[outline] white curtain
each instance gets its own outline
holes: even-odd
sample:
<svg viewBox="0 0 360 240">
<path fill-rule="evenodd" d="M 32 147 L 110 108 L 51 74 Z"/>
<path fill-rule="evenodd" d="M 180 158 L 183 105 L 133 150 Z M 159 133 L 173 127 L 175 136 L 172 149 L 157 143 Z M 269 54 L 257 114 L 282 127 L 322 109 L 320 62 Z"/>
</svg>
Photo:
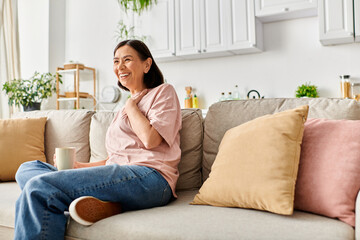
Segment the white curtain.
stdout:
<svg viewBox="0 0 360 240">
<path fill-rule="evenodd" d="M 20 68 L 19 45 L 19 38 L 17 16 L 17 0 L 0 0 L 0 93 L 0 118 L 9 118 L 13 110 L 12 108 L 9 108 L 8 103 L 7 97 L 4 91 L 2 91 L 3 85 L 5 82 L 14 79 L 20 79 Z"/>
</svg>

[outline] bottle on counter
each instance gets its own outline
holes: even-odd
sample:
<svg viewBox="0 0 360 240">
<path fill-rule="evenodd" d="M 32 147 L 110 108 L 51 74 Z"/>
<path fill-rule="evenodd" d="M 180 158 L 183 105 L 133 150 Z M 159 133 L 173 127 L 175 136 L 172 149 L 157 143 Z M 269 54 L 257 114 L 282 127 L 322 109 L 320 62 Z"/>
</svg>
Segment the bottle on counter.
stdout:
<svg viewBox="0 0 360 240">
<path fill-rule="evenodd" d="M 192 107 L 195 108 L 199 108 L 198 102 L 198 98 L 196 94 L 195 93 L 192 99 Z"/>
<path fill-rule="evenodd" d="M 219 101 L 223 101 L 226 100 L 225 97 L 225 93 L 223 92 L 222 91 Z"/>
<path fill-rule="evenodd" d="M 185 103 L 185 108 L 190 108 L 194 107 L 192 105 L 193 102 L 192 95 L 191 91 L 192 93 L 192 88 L 190 87 L 185 87 L 186 92 Z"/>
<path fill-rule="evenodd" d="M 351 98 L 350 95 L 350 75 L 342 75 L 340 76 L 341 82 L 340 81 L 341 93 L 341 97 L 344 98 Z"/>
<path fill-rule="evenodd" d="M 351 96 L 352 98 L 357 100 L 358 102 L 360 99 L 360 82 L 352 82 L 351 85 L 351 90 L 352 94 Z"/>
<path fill-rule="evenodd" d="M 233 99 L 235 100 L 239 100 L 240 99 L 240 95 L 238 87 L 238 85 L 235 85 L 235 87 L 233 93 Z"/>
<path fill-rule="evenodd" d="M 228 94 L 226 100 L 233 100 L 232 92 L 228 92 Z"/>
</svg>

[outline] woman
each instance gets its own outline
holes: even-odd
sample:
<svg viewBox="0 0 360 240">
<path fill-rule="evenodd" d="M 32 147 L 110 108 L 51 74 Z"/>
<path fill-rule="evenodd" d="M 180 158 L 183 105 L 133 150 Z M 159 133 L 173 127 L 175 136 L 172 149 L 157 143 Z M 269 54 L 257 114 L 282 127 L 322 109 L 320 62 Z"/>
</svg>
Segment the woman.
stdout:
<svg viewBox="0 0 360 240">
<path fill-rule="evenodd" d="M 67 218 L 63 213 L 70 208 L 70 215 L 77 221 L 83 224 L 89 225 L 98 220 L 125 211 L 166 205 L 175 194 L 175 187 L 178 176 L 177 166 L 180 160 L 180 140 L 179 131 L 181 127 L 181 116 L 180 107 L 175 90 L 171 85 L 164 83 L 162 74 L 145 44 L 137 40 L 126 40 L 118 44 L 114 51 L 113 69 L 118 79 L 118 84 L 121 88 L 130 91 L 131 95 L 122 110 L 118 112 L 108 130 L 106 137 L 106 146 L 108 153 L 108 159 L 99 162 L 87 163 L 75 162 L 75 169 L 64 171 L 59 171 L 52 165 L 38 161 L 27 162 L 21 165 L 16 175 L 16 180 L 23 191 L 16 204 L 15 239 L 63 239 L 65 234 Z M 84 212 L 84 208 L 93 210 Z"/>
</svg>

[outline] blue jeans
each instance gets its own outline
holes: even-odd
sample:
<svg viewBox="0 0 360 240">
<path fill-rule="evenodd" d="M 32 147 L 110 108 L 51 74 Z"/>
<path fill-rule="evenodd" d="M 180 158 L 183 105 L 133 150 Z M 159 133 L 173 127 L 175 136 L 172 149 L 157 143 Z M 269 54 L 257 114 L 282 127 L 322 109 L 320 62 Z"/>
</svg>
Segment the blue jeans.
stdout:
<svg viewBox="0 0 360 240">
<path fill-rule="evenodd" d="M 105 201 L 120 202 L 124 211 L 142 209 L 165 205 L 169 202 L 172 196 L 171 188 L 161 174 L 154 169 L 142 166 L 121 166 L 116 164 L 112 165 L 68 170 L 59 171 L 52 165 L 38 161 L 32 161 L 21 164 L 16 174 L 16 180 L 22 190 L 22 192 L 16 203 L 15 230 L 15 239 L 19 239 L 23 240 L 28 239 L 64 239 L 66 228 L 67 218 L 64 214 L 73 200 L 82 196 L 92 196 Z"/>
</svg>

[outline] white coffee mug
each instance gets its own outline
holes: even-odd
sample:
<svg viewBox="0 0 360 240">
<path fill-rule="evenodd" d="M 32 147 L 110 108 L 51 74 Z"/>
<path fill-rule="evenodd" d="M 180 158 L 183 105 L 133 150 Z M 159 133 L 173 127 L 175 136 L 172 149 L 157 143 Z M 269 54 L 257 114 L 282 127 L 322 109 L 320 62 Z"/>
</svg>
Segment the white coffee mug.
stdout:
<svg viewBox="0 0 360 240">
<path fill-rule="evenodd" d="M 56 158 L 56 162 L 58 170 L 72 169 L 74 165 L 74 162 L 76 158 L 76 148 L 74 147 L 60 147 L 55 149 Z"/>
</svg>

